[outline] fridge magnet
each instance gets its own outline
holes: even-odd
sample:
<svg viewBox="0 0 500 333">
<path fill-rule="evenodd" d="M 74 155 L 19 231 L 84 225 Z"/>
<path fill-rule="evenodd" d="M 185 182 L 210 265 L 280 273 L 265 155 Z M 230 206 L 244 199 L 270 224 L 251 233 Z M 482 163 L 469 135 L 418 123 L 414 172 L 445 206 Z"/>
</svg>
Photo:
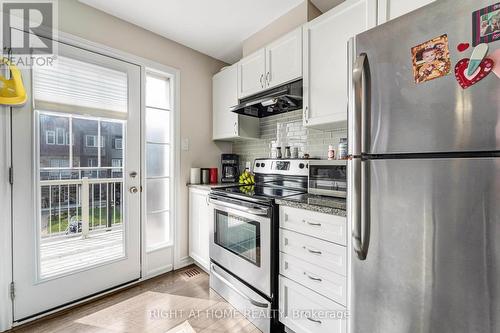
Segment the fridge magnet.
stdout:
<svg viewBox="0 0 500 333">
<path fill-rule="evenodd" d="M 461 43 L 457 45 L 457 49 L 459 52 L 463 52 L 467 50 L 470 46 L 470 44 L 465 42 L 463 43 Z"/>
<path fill-rule="evenodd" d="M 476 11 L 472 15 L 473 27 L 472 31 L 473 47 L 481 43 L 489 43 L 500 39 L 500 1 L 499 3 L 486 7 Z"/>
<path fill-rule="evenodd" d="M 475 47 L 471 56 L 469 62 L 467 73 L 470 77 L 475 72 L 484 58 L 488 52 L 489 48 L 487 43 L 481 43 Z"/>
<path fill-rule="evenodd" d="M 499 79 L 500 77 L 500 49 L 498 49 L 489 54 L 488 55 L 487 57 L 493 60 L 494 63 L 492 71 Z"/>
<path fill-rule="evenodd" d="M 469 60 L 470 59 L 466 58 L 461 60 L 456 64 L 455 69 L 455 75 L 456 79 L 462 88 L 466 89 L 480 81 L 484 78 L 491 73 L 494 63 L 492 59 L 486 58 L 483 59 L 479 66 L 473 74 L 474 75 L 468 75 L 467 71 L 469 64 Z"/>
<path fill-rule="evenodd" d="M 451 66 L 450 54 L 448 44 L 448 35 L 443 35 L 425 42 L 412 48 L 413 71 L 415 83 L 421 83 L 435 79 L 446 75 L 449 73 Z"/>
</svg>

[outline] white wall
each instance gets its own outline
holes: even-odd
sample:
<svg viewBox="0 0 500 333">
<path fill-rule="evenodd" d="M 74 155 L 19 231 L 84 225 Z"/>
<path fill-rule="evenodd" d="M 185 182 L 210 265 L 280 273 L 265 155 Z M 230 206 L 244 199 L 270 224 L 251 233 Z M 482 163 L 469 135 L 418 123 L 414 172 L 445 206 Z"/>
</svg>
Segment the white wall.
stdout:
<svg viewBox="0 0 500 333">
<path fill-rule="evenodd" d="M 179 182 L 179 194 L 180 200 L 178 240 L 180 241 L 179 252 L 174 255 L 178 258 L 186 258 L 188 254 L 188 193 L 185 185 L 189 180 L 189 168 L 194 166 L 201 167 L 219 167 L 221 152 L 231 152 L 231 145 L 227 143 L 215 143 L 211 140 L 212 134 L 212 76 L 226 64 L 210 57 L 134 25 L 80 3 L 76 0 L 59 1 L 59 29 L 64 32 L 148 59 L 179 69 L 181 78 L 180 98 L 181 126 L 181 138 L 189 138 L 189 151 L 181 151 L 181 170 Z"/>
</svg>

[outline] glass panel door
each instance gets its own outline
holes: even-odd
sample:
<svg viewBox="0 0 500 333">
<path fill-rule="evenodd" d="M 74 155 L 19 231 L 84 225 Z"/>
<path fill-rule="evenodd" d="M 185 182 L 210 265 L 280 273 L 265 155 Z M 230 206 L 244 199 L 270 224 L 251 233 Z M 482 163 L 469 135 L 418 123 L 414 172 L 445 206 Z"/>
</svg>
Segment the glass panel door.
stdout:
<svg viewBox="0 0 500 333">
<path fill-rule="evenodd" d="M 12 112 L 12 160 L 14 171 L 13 198 L 13 279 L 16 285 L 16 296 L 14 300 L 14 320 L 22 320 L 114 287 L 139 279 L 141 275 L 140 227 L 141 215 L 141 142 L 140 137 L 141 101 L 141 70 L 139 66 L 61 43 L 58 47 L 59 54 L 52 67 L 23 69 L 22 74 L 29 98 L 26 104 Z"/>
</svg>

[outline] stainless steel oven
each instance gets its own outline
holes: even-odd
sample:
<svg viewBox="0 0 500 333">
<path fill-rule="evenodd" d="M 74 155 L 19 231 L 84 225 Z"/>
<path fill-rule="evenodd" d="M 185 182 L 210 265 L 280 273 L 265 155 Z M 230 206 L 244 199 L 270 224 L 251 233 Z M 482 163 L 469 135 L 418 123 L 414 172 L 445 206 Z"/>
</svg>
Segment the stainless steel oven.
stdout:
<svg viewBox="0 0 500 333">
<path fill-rule="evenodd" d="M 220 266 L 228 270 L 234 275 L 267 296 L 271 298 L 271 242 L 272 210 L 270 206 L 252 202 L 211 194 L 210 201 L 214 209 L 214 222 L 211 226 L 210 237 L 210 258 Z"/>
</svg>

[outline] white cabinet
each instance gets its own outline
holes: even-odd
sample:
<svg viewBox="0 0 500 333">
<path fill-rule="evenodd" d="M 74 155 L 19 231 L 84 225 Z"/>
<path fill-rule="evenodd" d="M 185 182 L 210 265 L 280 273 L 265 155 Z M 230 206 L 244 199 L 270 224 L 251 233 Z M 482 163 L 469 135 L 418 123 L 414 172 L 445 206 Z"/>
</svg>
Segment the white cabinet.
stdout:
<svg viewBox="0 0 500 333">
<path fill-rule="evenodd" d="M 259 119 L 239 115 L 230 111 L 230 108 L 238 104 L 237 83 L 238 79 L 237 64 L 224 69 L 213 76 L 213 140 L 227 140 L 239 138 L 259 138 Z"/>
<path fill-rule="evenodd" d="M 272 88 L 294 80 L 302 76 L 302 28 L 300 27 L 275 41 L 266 47 L 266 83 L 268 88 Z"/>
<path fill-rule="evenodd" d="M 243 98 L 259 92 L 266 88 L 265 80 L 266 68 L 266 54 L 265 49 L 261 49 L 240 60 L 237 65 L 238 69 L 238 97 Z"/>
<path fill-rule="evenodd" d="M 206 270 L 210 271 L 209 244 L 209 237 L 210 223 L 213 223 L 214 216 L 213 213 L 213 209 L 210 205 L 208 200 L 209 190 L 203 190 L 195 188 L 189 188 L 189 255 L 200 265 Z"/>
<path fill-rule="evenodd" d="M 410 1 L 392 0 L 378 0 L 378 24 L 381 24 L 415 10 L 426 5 L 431 3 L 436 0 L 414 0 Z"/>
<path fill-rule="evenodd" d="M 279 276 L 279 308 L 281 317 L 280 320 L 287 328 L 291 329 L 296 333 L 347 333 L 347 313 L 344 307 L 317 293 L 285 277 Z"/>
<path fill-rule="evenodd" d="M 347 0 L 304 26 L 303 33 L 304 52 L 303 57 L 304 109 L 304 125 L 319 128 L 345 127 L 347 120 L 348 94 L 348 60 L 347 43 L 350 38 L 375 26 L 377 22 L 377 0 Z"/>
<path fill-rule="evenodd" d="M 285 35 L 263 48 L 240 60 L 238 64 L 238 98 L 242 99 L 246 97 L 300 78 L 302 75 L 302 26 Z"/>
</svg>

